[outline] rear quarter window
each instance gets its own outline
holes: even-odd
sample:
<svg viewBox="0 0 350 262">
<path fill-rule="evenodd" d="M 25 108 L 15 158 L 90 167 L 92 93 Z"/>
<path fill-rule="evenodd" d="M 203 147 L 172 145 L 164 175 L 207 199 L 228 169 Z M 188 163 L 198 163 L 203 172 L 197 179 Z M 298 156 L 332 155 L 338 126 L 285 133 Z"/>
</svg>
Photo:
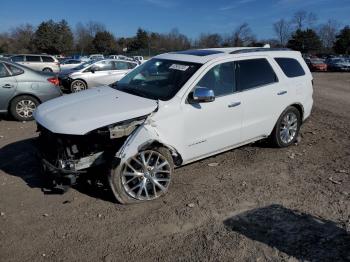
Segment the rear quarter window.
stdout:
<svg viewBox="0 0 350 262">
<path fill-rule="evenodd" d="M 41 57 L 43 62 L 54 62 L 54 59 L 51 57 L 47 56 L 43 56 Z"/>
<path fill-rule="evenodd" d="M 275 60 L 281 68 L 285 75 L 290 78 L 297 77 L 305 75 L 305 71 L 297 60 L 292 58 L 275 58 Z"/>
<path fill-rule="evenodd" d="M 6 64 L 6 66 L 11 72 L 13 76 L 16 76 L 24 73 L 25 72 L 21 69 L 17 67 L 10 64 Z"/>
</svg>

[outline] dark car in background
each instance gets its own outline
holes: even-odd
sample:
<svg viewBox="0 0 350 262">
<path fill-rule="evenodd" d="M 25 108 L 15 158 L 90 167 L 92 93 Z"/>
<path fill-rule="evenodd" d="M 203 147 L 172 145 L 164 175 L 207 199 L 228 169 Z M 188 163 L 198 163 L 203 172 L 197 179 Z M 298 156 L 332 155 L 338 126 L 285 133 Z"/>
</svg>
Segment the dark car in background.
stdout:
<svg viewBox="0 0 350 262">
<path fill-rule="evenodd" d="M 62 93 L 58 85 L 58 78 L 54 75 L 55 74 L 35 71 L 27 67 L 4 60 L 0 60 L 0 113 L 9 113 L 17 120 L 22 121 L 33 120 L 33 113 L 39 104 L 48 100 L 61 96 Z"/>
<path fill-rule="evenodd" d="M 341 72 L 350 72 L 350 59 L 348 58 L 339 57 L 337 58 L 330 58 L 326 60 L 328 71 Z"/>
</svg>

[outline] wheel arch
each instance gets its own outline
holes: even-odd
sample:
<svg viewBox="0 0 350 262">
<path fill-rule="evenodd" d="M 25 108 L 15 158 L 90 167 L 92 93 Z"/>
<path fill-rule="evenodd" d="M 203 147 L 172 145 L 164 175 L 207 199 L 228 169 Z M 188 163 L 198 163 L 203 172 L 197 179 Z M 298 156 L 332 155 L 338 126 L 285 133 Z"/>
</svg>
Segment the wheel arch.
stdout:
<svg viewBox="0 0 350 262">
<path fill-rule="evenodd" d="M 131 134 L 129 136 L 121 147 L 116 154 L 116 158 L 121 160 L 117 162 L 122 162 L 131 157 L 135 155 L 140 151 L 156 147 L 163 147 L 167 149 L 170 153 L 173 159 L 175 166 L 180 166 L 183 162 L 182 156 L 178 150 L 174 147 L 168 144 L 163 142 L 164 141 L 161 137 L 157 130 L 149 125 L 145 126 L 146 125 L 141 125 Z"/>
<path fill-rule="evenodd" d="M 20 93 L 18 94 L 17 94 L 11 98 L 8 104 L 8 111 L 9 113 L 10 109 L 12 103 L 15 98 L 23 96 L 29 96 L 34 98 L 39 101 L 39 105 L 40 104 L 42 103 L 41 99 L 33 94 L 29 93 Z"/>
<path fill-rule="evenodd" d="M 158 140 L 151 140 L 149 141 L 148 141 L 139 147 L 139 152 L 146 149 L 150 149 L 156 147 L 163 147 L 170 151 L 170 153 L 173 159 L 175 166 L 180 166 L 183 162 L 183 160 L 181 154 L 173 147 L 162 142 Z"/>
<path fill-rule="evenodd" d="M 301 117 L 301 121 L 303 122 L 304 116 L 304 108 L 302 104 L 300 103 L 294 103 L 289 106 L 294 107 L 299 111 Z"/>
</svg>

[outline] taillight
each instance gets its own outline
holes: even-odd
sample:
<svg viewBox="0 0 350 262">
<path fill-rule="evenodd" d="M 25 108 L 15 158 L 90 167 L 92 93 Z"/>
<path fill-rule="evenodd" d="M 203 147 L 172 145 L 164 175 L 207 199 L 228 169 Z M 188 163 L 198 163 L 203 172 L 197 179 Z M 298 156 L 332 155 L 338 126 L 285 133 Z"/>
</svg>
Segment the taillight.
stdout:
<svg viewBox="0 0 350 262">
<path fill-rule="evenodd" d="M 57 86 L 59 86 L 59 79 L 57 77 L 54 77 L 46 79 L 51 83 Z"/>
</svg>

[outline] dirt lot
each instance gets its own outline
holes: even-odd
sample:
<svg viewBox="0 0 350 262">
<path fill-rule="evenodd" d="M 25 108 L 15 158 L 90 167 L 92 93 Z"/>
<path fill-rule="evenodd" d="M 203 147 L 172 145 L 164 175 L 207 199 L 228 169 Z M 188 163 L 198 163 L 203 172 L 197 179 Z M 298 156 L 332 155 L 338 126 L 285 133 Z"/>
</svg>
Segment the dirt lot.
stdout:
<svg viewBox="0 0 350 262">
<path fill-rule="evenodd" d="M 124 261 L 128 260 L 159 261 L 286 261 L 304 260 L 313 261 L 350 261 L 350 74 L 315 74 L 315 104 L 312 117 L 302 128 L 300 143 L 287 149 L 274 149 L 260 143 L 247 146 L 176 169 L 175 179 L 167 196 L 157 201 L 131 206 L 123 206 L 116 203 L 108 189 L 95 186 L 85 186 L 72 189 L 64 195 L 45 194 L 40 190 L 41 183 L 38 177 L 38 167 L 33 154 L 33 139 L 36 135 L 34 123 L 19 123 L 8 120 L 0 120 L 0 261 Z M 219 163 L 215 167 L 209 163 Z"/>
</svg>

